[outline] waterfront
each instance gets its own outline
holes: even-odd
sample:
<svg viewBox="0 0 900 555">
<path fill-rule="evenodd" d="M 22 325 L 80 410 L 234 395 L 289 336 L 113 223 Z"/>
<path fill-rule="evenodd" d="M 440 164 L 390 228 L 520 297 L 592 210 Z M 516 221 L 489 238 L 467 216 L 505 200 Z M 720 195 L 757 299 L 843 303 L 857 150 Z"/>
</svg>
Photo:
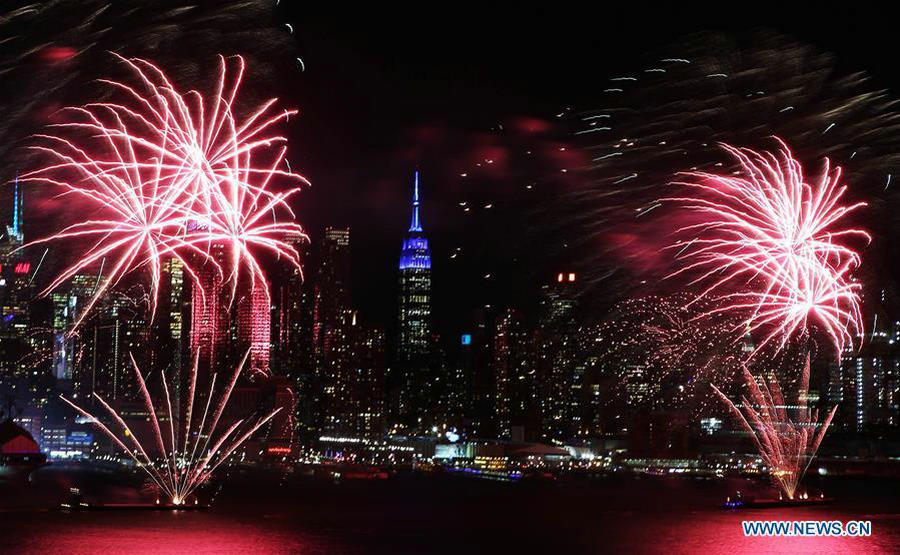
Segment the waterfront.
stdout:
<svg viewBox="0 0 900 555">
<path fill-rule="evenodd" d="M 839 500 L 833 506 L 729 512 L 716 507 L 727 490 L 742 485 L 736 481 L 633 477 L 570 481 L 508 484 L 453 476 L 409 475 L 383 480 L 346 481 L 341 483 L 305 478 L 279 479 L 274 476 L 233 476 L 229 485 L 218 494 L 209 513 L 107 512 L 67 513 L 47 510 L 38 504 L 13 509 L 5 489 L 0 553 L 317 553 L 528 552 L 741 553 L 783 551 L 800 552 L 893 552 L 900 541 L 900 482 L 838 480 L 823 484 Z M 751 519 L 778 520 L 872 520 L 871 538 L 744 538 L 739 522 Z"/>
</svg>

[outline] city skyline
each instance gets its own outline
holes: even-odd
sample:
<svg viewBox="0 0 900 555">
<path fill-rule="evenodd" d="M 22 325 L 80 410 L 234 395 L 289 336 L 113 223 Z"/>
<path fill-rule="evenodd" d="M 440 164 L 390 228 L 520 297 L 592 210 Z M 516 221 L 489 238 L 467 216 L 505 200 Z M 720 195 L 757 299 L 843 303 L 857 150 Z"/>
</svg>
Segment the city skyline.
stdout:
<svg viewBox="0 0 900 555">
<path fill-rule="evenodd" d="M 900 110 L 890 20 L 860 7 L 754 9 L 738 20 L 698 6 L 560 6 L 532 11 L 501 6 L 445 6 L 436 19 L 401 7 L 364 7 L 352 14 L 272 0 L 156 0 L 129 5 L 95 0 L 21 1 L 0 10 L 0 73 L 11 85 L 0 96 L 0 416 L 0 552 L 268 553 L 621 552 L 893 552 L 900 543 L 900 270 L 897 246 L 900 158 Z"/>
</svg>

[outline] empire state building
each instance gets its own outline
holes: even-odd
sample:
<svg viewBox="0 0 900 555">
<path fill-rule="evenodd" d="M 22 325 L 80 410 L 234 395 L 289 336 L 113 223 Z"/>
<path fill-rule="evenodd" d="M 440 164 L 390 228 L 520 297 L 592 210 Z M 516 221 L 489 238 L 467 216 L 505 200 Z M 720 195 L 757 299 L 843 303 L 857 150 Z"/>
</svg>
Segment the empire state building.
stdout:
<svg viewBox="0 0 900 555">
<path fill-rule="evenodd" d="M 411 224 L 407 236 L 403 241 L 399 264 L 398 358 L 402 362 L 410 362 L 428 354 L 430 349 L 431 335 L 431 262 L 428 241 L 424 234 L 420 219 L 419 182 L 419 173 L 415 171 Z"/>
</svg>

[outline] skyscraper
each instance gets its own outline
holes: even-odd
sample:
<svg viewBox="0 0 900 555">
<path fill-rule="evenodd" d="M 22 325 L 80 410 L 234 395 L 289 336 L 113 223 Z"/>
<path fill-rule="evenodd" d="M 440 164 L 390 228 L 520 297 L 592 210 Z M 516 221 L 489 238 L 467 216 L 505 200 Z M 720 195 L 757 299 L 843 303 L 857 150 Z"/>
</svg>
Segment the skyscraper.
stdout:
<svg viewBox="0 0 900 555">
<path fill-rule="evenodd" d="M 538 371 L 542 384 L 542 409 L 544 434 L 549 441 L 562 442 L 572 437 L 578 427 L 579 407 L 582 391 L 583 366 L 579 365 L 578 327 L 574 316 L 577 303 L 575 299 L 576 274 L 568 272 L 559 272 L 553 282 L 542 287 L 541 312 L 538 329 Z"/>
<path fill-rule="evenodd" d="M 11 224 L 5 226 L 5 232 L 0 239 L 0 309 L 2 313 L 0 320 L 0 326 L 4 331 L 15 330 L 23 331 L 28 325 L 28 305 L 32 295 L 31 278 L 33 269 L 31 263 L 20 249 L 24 243 L 23 226 L 23 197 L 17 180 L 14 189 Z"/>
<path fill-rule="evenodd" d="M 191 282 L 192 296 L 190 339 L 190 349 L 191 357 L 197 356 L 200 370 L 200 383 L 204 384 L 212 374 L 226 372 L 234 368 L 249 350 L 246 372 L 247 378 L 270 374 L 269 363 L 271 335 L 271 319 L 270 304 L 266 289 L 268 285 L 246 274 L 238 275 L 236 284 L 228 283 L 219 268 L 210 261 L 206 261 L 196 269 L 196 280 Z M 211 255 L 221 264 L 227 259 L 226 244 L 212 244 Z"/>
<path fill-rule="evenodd" d="M 272 280 L 272 341 L 273 345 L 272 358 L 273 371 L 296 382 L 306 382 L 312 368 L 312 344 L 310 340 L 312 333 L 312 289 L 304 286 L 304 275 L 300 269 L 290 264 L 278 265 L 276 278 Z M 287 237 L 286 241 L 296 248 L 305 264 L 308 260 L 309 242 L 305 235 L 296 234 Z"/>
<path fill-rule="evenodd" d="M 349 321 L 350 317 L 350 228 L 326 227 L 321 246 L 320 261 L 314 287 L 313 300 L 313 327 L 312 331 L 313 351 L 317 366 L 321 364 L 321 360 L 328 331 Z"/>
<path fill-rule="evenodd" d="M 420 209 L 418 171 L 415 171 L 411 226 L 403 242 L 399 264 L 399 330 L 398 353 L 401 361 L 410 360 L 428 353 L 430 348 L 431 332 L 431 263 L 429 247 L 420 222 Z"/>
<path fill-rule="evenodd" d="M 41 358 L 34 355 L 49 346 L 51 338 L 48 334 L 37 334 L 31 333 L 33 287 L 31 283 L 35 268 L 23 252 L 18 250 L 23 244 L 23 211 L 22 192 L 16 179 L 13 195 L 12 212 L 9 225 L 5 225 L 5 233 L 0 233 L 0 387 L 7 379 L 22 378 L 29 380 L 33 376 L 43 373 L 43 369 L 32 368 L 25 362 L 30 358 Z"/>
<path fill-rule="evenodd" d="M 270 375 L 271 323 L 270 301 L 264 286 L 257 285 L 248 289 L 239 299 L 236 307 L 237 311 L 237 339 L 236 343 L 241 352 L 249 350 L 248 369 L 251 376 Z"/>
<path fill-rule="evenodd" d="M 495 382 L 495 405 L 498 436 L 519 441 L 528 440 L 532 441 L 540 439 L 540 406 L 533 333 L 526 324 L 518 312 L 512 309 L 507 309 L 500 314 L 496 321 L 494 333 L 492 366 Z"/>
<path fill-rule="evenodd" d="M 352 315 L 350 304 L 350 228 L 330 227 L 325 228 L 319 251 L 319 261 L 313 289 L 312 308 L 312 355 L 313 363 L 312 398 L 307 398 L 307 403 L 311 408 L 309 419 L 312 429 L 333 429 L 333 418 L 337 409 L 332 405 L 339 388 L 339 378 L 344 372 L 349 355 L 349 327 Z"/>
<path fill-rule="evenodd" d="M 391 389 L 396 389 L 398 394 L 393 411 L 400 421 L 408 425 L 420 423 L 422 410 L 427 398 L 426 391 L 428 383 L 427 374 L 432 335 L 431 320 L 431 262 L 428 241 L 424 233 L 420 218 L 419 173 L 415 171 L 411 222 L 407 237 L 403 240 L 399 264 L 397 366 Z"/>
<path fill-rule="evenodd" d="M 227 294 L 223 278 L 212 263 L 206 261 L 196 271 L 196 279 L 191 282 L 190 357 L 197 357 L 202 384 L 213 374 L 226 368 L 227 364 L 223 359 L 227 345 L 227 331 L 229 320 Z M 212 256 L 220 260 L 224 260 L 224 247 L 220 244 L 213 244 L 211 250 Z"/>
<path fill-rule="evenodd" d="M 328 435 L 359 438 L 379 438 L 383 432 L 383 390 L 385 349 L 383 332 L 375 328 L 361 324 L 354 313 L 349 321 L 326 332 L 325 347 L 326 373 L 323 394 L 323 432 Z"/>
</svg>

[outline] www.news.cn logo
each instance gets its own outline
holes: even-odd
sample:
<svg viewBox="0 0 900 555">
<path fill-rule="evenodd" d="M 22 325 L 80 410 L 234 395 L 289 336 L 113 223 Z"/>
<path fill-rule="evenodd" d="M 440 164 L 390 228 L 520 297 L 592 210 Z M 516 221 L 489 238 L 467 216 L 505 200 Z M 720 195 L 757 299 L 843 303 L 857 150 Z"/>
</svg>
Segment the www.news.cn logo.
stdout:
<svg viewBox="0 0 900 555">
<path fill-rule="evenodd" d="M 845 523 L 840 521 L 742 521 L 742 527 L 745 536 L 781 536 L 794 537 L 801 536 L 819 537 L 823 536 L 862 537 L 871 535 L 871 521 L 849 521 Z"/>
</svg>

